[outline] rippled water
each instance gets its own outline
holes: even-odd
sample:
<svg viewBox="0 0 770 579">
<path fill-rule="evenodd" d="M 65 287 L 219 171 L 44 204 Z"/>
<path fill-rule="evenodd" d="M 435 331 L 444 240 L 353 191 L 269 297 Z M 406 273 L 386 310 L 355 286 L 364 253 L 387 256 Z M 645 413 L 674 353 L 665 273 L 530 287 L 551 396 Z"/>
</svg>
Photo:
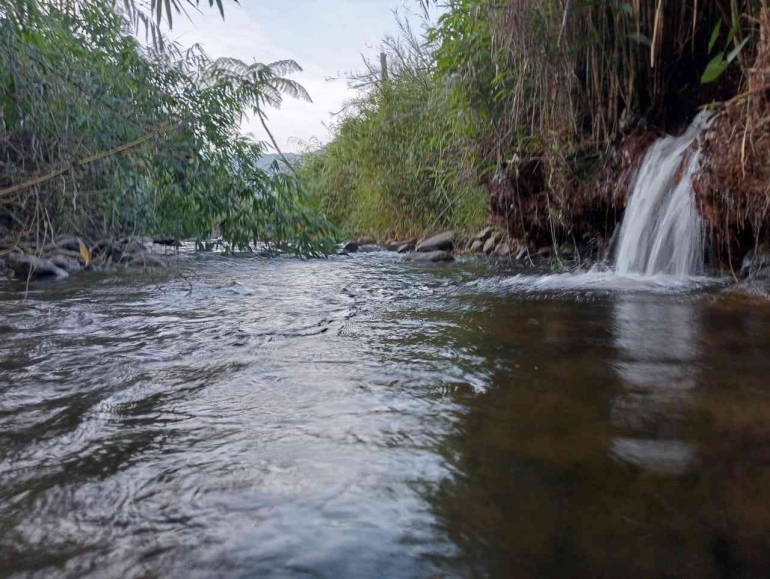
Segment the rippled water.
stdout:
<svg viewBox="0 0 770 579">
<path fill-rule="evenodd" d="M 728 292 L 715 280 L 632 279 L 602 274 L 542 277 L 526 276 L 480 261 L 430 267 L 399 263 L 392 254 L 372 253 L 324 260 L 201 258 L 188 271 L 110 276 L 92 274 L 32 287 L 25 302 L 22 287 L 0 287 L 0 576 L 118 578 L 303 577 L 582 577 L 761 577 L 770 567 L 770 379 L 770 304 Z"/>
</svg>

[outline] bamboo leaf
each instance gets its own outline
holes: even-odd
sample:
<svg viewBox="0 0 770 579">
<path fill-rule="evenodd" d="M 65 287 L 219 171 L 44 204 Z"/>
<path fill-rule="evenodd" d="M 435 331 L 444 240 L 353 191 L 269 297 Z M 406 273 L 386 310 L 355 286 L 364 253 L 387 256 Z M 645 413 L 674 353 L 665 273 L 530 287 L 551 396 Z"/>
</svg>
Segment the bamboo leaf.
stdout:
<svg viewBox="0 0 770 579">
<path fill-rule="evenodd" d="M 735 49 L 730 52 L 727 59 L 727 64 L 732 63 L 749 41 L 752 38 L 749 36 L 742 41 Z"/>
<path fill-rule="evenodd" d="M 706 84 L 714 81 L 725 71 L 728 66 L 728 62 L 724 60 L 724 52 L 720 52 L 707 66 L 701 79 L 701 84 Z"/>
<path fill-rule="evenodd" d="M 722 21 L 720 20 L 715 27 L 713 31 L 709 42 L 708 53 L 711 54 L 721 31 Z"/>
<path fill-rule="evenodd" d="M 86 267 L 90 264 L 90 252 L 82 240 L 79 240 L 79 248 L 80 254 Z"/>
<path fill-rule="evenodd" d="M 626 36 L 631 40 L 637 43 L 650 47 L 652 46 L 652 42 L 649 37 L 641 33 L 633 33 Z"/>
</svg>

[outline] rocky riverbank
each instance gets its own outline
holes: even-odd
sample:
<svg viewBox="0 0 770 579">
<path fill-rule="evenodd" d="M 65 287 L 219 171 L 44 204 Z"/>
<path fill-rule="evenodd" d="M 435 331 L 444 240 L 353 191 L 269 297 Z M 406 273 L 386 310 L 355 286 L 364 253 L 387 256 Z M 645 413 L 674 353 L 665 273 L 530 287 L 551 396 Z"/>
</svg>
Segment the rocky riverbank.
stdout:
<svg viewBox="0 0 770 579">
<path fill-rule="evenodd" d="M 340 254 L 347 254 L 373 247 L 379 247 L 400 254 L 402 261 L 432 263 L 453 261 L 456 256 L 484 256 L 503 259 L 539 269 L 546 265 L 548 270 L 557 270 L 566 271 L 596 261 L 595 252 L 591 248 L 584 250 L 591 255 L 584 259 L 582 249 L 569 245 L 555 247 L 545 246 L 541 247 L 513 238 L 506 232 L 494 226 L 487 226 L 483 230 L 471 235 L 448 230 L 437 234 L 401 239 L 390 238 L 380 242 L 372 237 L 361 237 L 345 241 L 340 248 Z"/>
<path fill-rule="evenodd" d="M 113 267 L 121 267 L 145 269 L 152 268 L 165 268 L 169 261 L 153 250 L 153 246 L 167 245 L 164 240 L 155 240 L 151 238 L 133 237 L 117 240 L 107 239 L 92 243 L 87 239 L 72 235 L 60 235 L 52 241 L 38 243 L 31 239 L 16 242 L 10 241 L 0 242 L 0 274 L 10 279 L 26 281 L 46 278 L 63 279 L 76 272 Z"/>
</svg>

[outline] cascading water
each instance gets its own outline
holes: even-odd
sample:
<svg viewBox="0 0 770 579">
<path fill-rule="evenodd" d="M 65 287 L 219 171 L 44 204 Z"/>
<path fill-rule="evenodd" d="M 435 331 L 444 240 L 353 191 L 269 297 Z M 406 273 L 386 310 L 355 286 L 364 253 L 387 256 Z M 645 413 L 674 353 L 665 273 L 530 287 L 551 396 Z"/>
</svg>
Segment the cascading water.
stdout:
<svg viewBox="0 0 770 579">
<path fill-rule="evenodd" d="M 711 115 L 705 111 L 699 114 L 684 134 L 678 137 L 667 136 L 658 140 L 647 153 L 637 176 L 626 211 L 620 234 L 615 270 L 620 275 L 636 274 L 647 275 L 665 274 L 680 277 L 696 275 L 703 271 L 704 235 L 693 197 L 692 178 L 698 167 L 699 152 L 695 151 L 688 160 L 686 155 L 692 144 L 709 125 Z"/>
</svg>

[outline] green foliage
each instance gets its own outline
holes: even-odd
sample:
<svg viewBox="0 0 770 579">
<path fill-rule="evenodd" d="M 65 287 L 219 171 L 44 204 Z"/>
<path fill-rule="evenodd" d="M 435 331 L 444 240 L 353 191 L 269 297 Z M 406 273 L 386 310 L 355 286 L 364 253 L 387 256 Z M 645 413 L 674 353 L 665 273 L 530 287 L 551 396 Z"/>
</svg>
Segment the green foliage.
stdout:
<svg viewBox="0 0 770 579">
<path fill-rule="evenodd" d="M 185 52 L 172 44 L 145 49 L 128 32 L 130 22 L 102 0 L 84 0 L 61 11 L 55 3 L 17 3 L 0 13 L 0 190 L 59 173 L 43 183 L 0 195 L 0 215 L 10 230 L 34 231 L 47 236 L 60 231 L 76 231 L 92 237 L 143 234 L 169 235 L 177 238 L 206 237 L 218 230 L 232 247 L 244 248 L 256 240 L 287 243 L 298 252 L 312 254 L 328 251 L 333 228 L 292 176 L 257 167 L 264 146 L 240 135 L 240 124 L 244 114 L 257 114 L 264 120 L 265 108 L 280 106 L 283 94 L 305 98 L 304 89 L 282 75 L 300 68 L 291 61 L 247 66 L 228 60 L 211 61 L 197 46 Z M 111 152 L 134 142 L 123 151 Z"/>
<path fill-rule="evenodd" d="M 473 228 L 485 223 L 488 211 L 486 196 L 473 171 L 467 120 L 456 114 L 452 91 L 436 73 L 432 47 L 423 43 L 402 23 L 402 37 L 386 39 L 383 48 L 389 65 L 387 79 L 383 79 L 382 71 L 370 66 L 368 73 L 352 80 L 363 89 L 346 116 L 337 124 L 333 141 L 316 152 L 305 155 L 299 171 L 309 190 L 318 198 L 332 220 L 356 231 L 387 237 L 445 228 Z"/>
<path fill-rule="evenodd" d="M 719 52 L 708 64 L 701 78 L 701 83 L 705 84 L 713 82 L 719 78 L 727 69 L 732 62 L 736 59 L 751 39 L 751 36 L 747 36 L 744 40 L 736 44 L 735 48 L 726 56 L 725 51 Z M 708 51 L 710 55 L 719 38 L 722 22 L 720 19 L 712 33 L 709 43 Z M 736 18 L 726 40 L 726 44 L 729 48 L 731 42 L 733 41 L 739 29 L 739 20 Z"/>
</svg>

